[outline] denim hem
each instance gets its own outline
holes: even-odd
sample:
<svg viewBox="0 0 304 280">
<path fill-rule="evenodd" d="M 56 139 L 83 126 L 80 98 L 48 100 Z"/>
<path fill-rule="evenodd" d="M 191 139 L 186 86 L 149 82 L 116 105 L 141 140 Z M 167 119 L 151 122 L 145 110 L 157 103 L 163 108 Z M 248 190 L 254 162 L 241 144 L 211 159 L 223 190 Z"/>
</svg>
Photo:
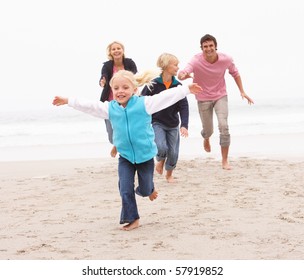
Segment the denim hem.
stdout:
<svg viewBox="0 0 304 280">
<path fill-rule="evenodd" d="M 128 220 L 120 220 L 120 224 L 123 224 L 128 223 L 129 224 L 133 222 L 138 219 L 140 219 L 140 217 L 133 219 L 132 221 Z"/>
</svg>

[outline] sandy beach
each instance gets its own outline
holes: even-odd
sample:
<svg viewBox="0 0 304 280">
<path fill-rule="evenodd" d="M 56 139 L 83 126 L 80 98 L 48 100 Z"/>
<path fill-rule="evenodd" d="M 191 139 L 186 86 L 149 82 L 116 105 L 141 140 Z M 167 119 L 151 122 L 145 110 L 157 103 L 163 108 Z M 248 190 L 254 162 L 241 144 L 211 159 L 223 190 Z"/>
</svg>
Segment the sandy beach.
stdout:
<svg viewBox="0 0 304 280">
<path fill-rule="evenodd" d="M 217 154 L 207 154 L 200 151 L 193 156 L 195 149 L 189 154 L 181 145 L 182 156 L 174 173 L 177 182 L 168 185 L 163 176 L 155 174 L 155 185 L 159 192 L 159 198 L 152 202 L 147 198 L 137 197 L 140 216 L 140 228 L 129 232 L 120 230 L 119 217 L 121 204 L 117 184 L 117 158 L 113 159 L 108 156 L 102 158 L 76 159 L 5 161 L 0 162 L 0 209 L 1 213 L 0 246 L 0 259 L 5 260 L 91 260 L 95 259 L 112 260 L 163 260 L 167 259 L 184 260 L 206 259 L 211 260 L 304 260 L 304 237 L 303 233 L 304 219 L 304 167 L 303 154 L 288 152 L 275 155 L 270 152 L 268 157 L 257 157 L 252 150 L 252 156 L 231 156 L 232 171 L 222 170 Z"/>
</svg>

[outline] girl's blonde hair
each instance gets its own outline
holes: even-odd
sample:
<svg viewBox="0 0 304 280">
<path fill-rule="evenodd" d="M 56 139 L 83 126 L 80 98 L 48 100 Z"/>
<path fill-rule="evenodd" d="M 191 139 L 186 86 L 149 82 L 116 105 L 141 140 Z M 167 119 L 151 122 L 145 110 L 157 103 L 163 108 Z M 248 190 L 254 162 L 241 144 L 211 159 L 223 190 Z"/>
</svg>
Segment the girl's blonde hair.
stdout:
<svg viewBox="0 0 304 280">
<path fill-rule="evenodd" d="M 161 70 L 162 71 L 168 66 L 171 61 L 176 61 L 178 64 L 179 62 L 178 58 L 174 55 L 169 53 L 164 53 L 159 56 L 157 61 L 157 65 Z"/>
<path fill-rule="evenodd" d="M 120 70 L 114 74 L 109 83 L 112 88 L 113 82 L 113 80 L 118 77 L 122 77 L 127 79 L 133 84 L 134 88 L 137 88 L 142 86 L 146 84 L 148 87 L 152 85 L 152 80 L 158 76 L 160 75 L 159 71 L 153 70 L 148 70 L 142 73 L 139 73 L 135 74 L 130 71 L 126 70 Z"/>
<path fill-rule="evenodd" d="M 113 44 L 117 44 L 120 45 L 123 51 L 123 53 L 125 52 L 125 50 L 124 46 L 121 42 L 117 41 L 114 41 L 112 42 L 108 45 L 106 50 L 107 56 L 109 60 L 113 60 L 113 58 L 111 54 L 111 49 Z M 123 54 L 123 58 L 125 58 L 125 54 L 124 54 Z"/>
</svg>

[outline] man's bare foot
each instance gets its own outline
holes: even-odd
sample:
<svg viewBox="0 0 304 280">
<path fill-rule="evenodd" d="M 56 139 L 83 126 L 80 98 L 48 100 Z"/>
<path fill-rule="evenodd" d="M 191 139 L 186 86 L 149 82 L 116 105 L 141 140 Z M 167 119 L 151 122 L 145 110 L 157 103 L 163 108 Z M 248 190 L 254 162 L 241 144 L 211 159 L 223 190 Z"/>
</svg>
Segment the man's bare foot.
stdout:
<svg viewBox="0 0 304 280">
<path fill-rule="evenodd" d="M 211 148 L 210 144 L 209 139 L 204 139 L 204 150 L 207 152 L 211 152 Z"/>
<path fill-rule="evenodd" d="M 120 229 L 127 231 L 129 231 L 139 227 L 139 219 L 136 219 L 136 220 L 132 222 L 127 225 L 124 226 Z"/>
<path fill-rule="evenodd" d="M 152 201 L 156 199 L 158 197 L 158 193 L 155 189 L 152 194 L 149 195 L 149 199 Z"/>
<path fill-rule="evenodd" d="M 117 150 L 115 146 L 113 146 L 110 153 L 111 157 L 115 158 L 117 154 Z"/>
<path fill-rule="evenodd" d="M 225 170 L 231 170 L 232 168 L 227 161 L 224 162 L 223 160 L 222 164 L 222 168 Z"/>
<path fill-rule="evenodd" d="M 170 183 L 174 183 L 175 181 L 173 175 L 172 176 L 173 170 L 167 170 L 166 177 L 167 182 Z"/>
<path fill-rule="evenodd" d="M 161 175 L 163 174 L 164 162 L 166 161 L 163 160 L 158 162 L 157 161 L 156 167 L 157 168 L 155 168 L 157 173 Z"/>
</svg>

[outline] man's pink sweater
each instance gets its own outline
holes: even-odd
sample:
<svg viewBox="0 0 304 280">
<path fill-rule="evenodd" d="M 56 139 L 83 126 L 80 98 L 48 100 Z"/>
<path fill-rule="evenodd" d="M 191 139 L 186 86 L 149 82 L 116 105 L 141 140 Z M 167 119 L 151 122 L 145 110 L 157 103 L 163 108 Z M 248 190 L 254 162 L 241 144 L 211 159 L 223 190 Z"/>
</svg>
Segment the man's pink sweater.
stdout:
<svg viewBox="0 0 304 280">
<path fill-rule="evenodd" d="M 239 76 L 238 70 L 234 64 L 233 59 L 229 56 L 222 53 L 218 53 L 218 60 L 214 63 L 210 63 L 203 57 L 203 53 L 198 53 L 200 54 L 196 54 L 181 72 L 186 72 L 189 74 L 193 73 L 193 82 L 197 83 L 201 86 L 203 90 L 201 94 L 196 94 L 196 99 L 200 101 L 217 100 L 228 94 L 227 93 L 226 88 L 225 78 L 224 78 L 226 70 L 228 70 L 230 75 L 234 78 Z"/>
</svg>

